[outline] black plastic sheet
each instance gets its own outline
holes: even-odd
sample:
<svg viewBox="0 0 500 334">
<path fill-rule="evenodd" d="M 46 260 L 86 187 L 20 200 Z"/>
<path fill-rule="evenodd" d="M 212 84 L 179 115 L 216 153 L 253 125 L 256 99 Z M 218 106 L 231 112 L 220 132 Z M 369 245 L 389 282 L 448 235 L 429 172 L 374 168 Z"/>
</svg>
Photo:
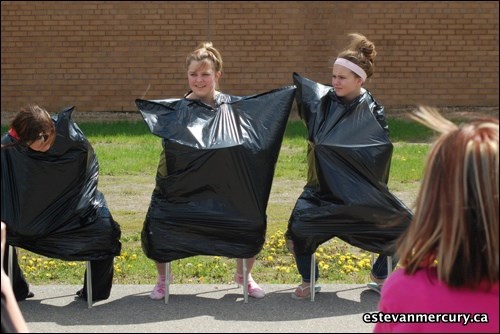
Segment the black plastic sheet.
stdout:
<svg viewBox="0 0 500 334">
<path fill-rule="evenodd" d="M 74 107 L 63 110 L 54 120 L 57 135 L 53 146 L 46 152 L 38 152 L 19 145 L 10 145 L 15 141 L 6 133 L 2 138 L 2 144 L 7 146 L 1 150 L 2 180 L 2 197 L 1 218 L 7 225 L 7 240 L 11 244 L 48 257 L 66 260 L 99 260 L 120 254 L 121 247 L 120 238 L 120 227 L 113 219 L 102 193 L 97 190 L 99 171 L 98 160 L 92 147 L 71 117 Z"/>
<path fill-rule="evenodd" d="M 313 150 L 317 186 L 306 186 L 296 203 L 289 221 L 287 234 L 294 242 L 295 252 L 300 255 L 313 254 L 318 246 L 334 237 L 338 237 L 354 246 L 370 251 L 387 255 L 393 255 L 395 241 L 407 227 L 411 220 L 412 213 L 404 204 L 388 190 L 387 184 L 390 168 L 393 146 L 387 134 L 377 120 L 376 102 L 367 90 L 357 99 L 347 106 L 341 103 L 330 86 L 320 84 L 294 73 L 294 82 L 297 87 L 297 101 L 300 116 L 306 122 L 309 142 Z"/>
<path fill-rule="evenodd" d="M 142 235 L 143 250 L 148 257 L 162 263 L 197 255 L 215 255 L 233 258 L 249 258 L 259 253 L 264 243 L 267 224 L 266 210 L 271 188 L 275 167 L 295 92 L 295 87 L 291 86 L 252 96 L 241 97 L 222 94 L 219 98 L 220 106 L 215 109 L 197 100 L 179 99 L 156 101 L 136 100 L 136 104 L 152 133 L 163 138 L 163 145 L 167 168 L 167 175 L 163 177 L 157 175 L 156 186 L 144 224 Z"/>
</svg>

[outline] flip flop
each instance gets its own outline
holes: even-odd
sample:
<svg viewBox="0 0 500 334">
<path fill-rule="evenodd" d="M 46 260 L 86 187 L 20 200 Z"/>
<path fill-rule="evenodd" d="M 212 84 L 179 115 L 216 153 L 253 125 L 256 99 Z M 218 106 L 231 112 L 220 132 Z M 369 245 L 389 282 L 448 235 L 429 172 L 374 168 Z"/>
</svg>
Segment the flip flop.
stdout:
<svg viewBox="0 0 500 334">
<path fill-rule="evenodd" d="M 306 294 L 308 295 L 298 296 L 294 291 L 291 295 L 292 299 L 299 300 L 309 299 L 311 297 L 310 293 Z M 310 289 L 310 286 L 303 287 L 299 285 L 297 288 L 298 289 L 302 292 L 300 293 L 302 293 L 307 290 Z M 315 286 L 315 294 L 319 293 L 321 289 L 321 287 L 319 286 Z"/>
</svg>

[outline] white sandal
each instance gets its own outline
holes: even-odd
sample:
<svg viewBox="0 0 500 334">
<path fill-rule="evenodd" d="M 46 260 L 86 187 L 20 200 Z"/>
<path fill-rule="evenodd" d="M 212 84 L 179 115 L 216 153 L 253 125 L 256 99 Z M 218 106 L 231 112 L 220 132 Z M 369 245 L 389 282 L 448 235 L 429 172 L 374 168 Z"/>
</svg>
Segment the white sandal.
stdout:
<svg viewBox="0 0 500 334">
<path fill-rule="evenodd" d="M 307 295 L 302 295 L 306 290 L 310 289 L 310 285 L 308 285 L 305 287 L 299 285 L 296 289 L 291 295 L 292 299 L 300 300 L 309 299 L 311 296 L 309 292 Z M 321 287 L 319 286 L 315 286 L 315 294 L 319 293 L 321 289 Z M 300 290 L 302 296 L 300 296 L 297 294 L 297 290 Z"/>
</svg>

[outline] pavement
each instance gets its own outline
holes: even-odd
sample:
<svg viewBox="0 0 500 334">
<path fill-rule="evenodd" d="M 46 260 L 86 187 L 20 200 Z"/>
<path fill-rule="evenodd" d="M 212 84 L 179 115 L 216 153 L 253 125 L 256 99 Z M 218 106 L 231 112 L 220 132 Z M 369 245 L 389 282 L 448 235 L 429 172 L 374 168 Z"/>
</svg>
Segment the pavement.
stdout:
<svg viewBox="0 0 500 334">
<path fill-rule="evenodd" d="M 75 292 L 82 287 L 78 285 L 56 285 L 30 286 L 36 297 L 18 303 L 31 332 L 50 333 L 143 333 L 147 332 L 180 333 L 295 333 L 372 332 L 374 324 L 363 322 L 363 313 L 376 312 L 379 299 L 379 295 L 362 284 L 319 284 L 322 289 L 316 296 L 314 303 L 308 300 L 294 300 L 290 296 L 295 287 L 288 285 L 275 284 L 261 285 L 268 295 L 262 299 L 249 298 L 248 303 L 244 303 L 243 290 L 235 285 L 201 284 L 171 284 L 169 302 L 151 300 L 148 296 L 154 285 L 114 285 L 109 299 L 96 302 L 88 309 L 86 301 L 75 298 Z"/>
</svg>

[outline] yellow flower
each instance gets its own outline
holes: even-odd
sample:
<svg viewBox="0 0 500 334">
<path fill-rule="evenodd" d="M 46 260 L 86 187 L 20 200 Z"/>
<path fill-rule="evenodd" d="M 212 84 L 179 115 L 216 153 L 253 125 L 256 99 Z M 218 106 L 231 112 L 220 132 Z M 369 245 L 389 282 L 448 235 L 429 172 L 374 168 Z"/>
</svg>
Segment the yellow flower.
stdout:
<svg viewBox="0 0 500 334">
<path fill-rule="evenodd" d="M 328 270 L 330 266 L 327 264 L 323 264 L 321 267 L 322 270 Z"/>
</svg>

